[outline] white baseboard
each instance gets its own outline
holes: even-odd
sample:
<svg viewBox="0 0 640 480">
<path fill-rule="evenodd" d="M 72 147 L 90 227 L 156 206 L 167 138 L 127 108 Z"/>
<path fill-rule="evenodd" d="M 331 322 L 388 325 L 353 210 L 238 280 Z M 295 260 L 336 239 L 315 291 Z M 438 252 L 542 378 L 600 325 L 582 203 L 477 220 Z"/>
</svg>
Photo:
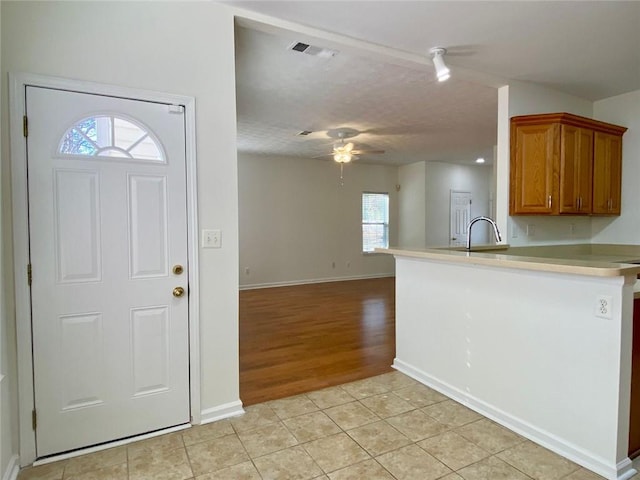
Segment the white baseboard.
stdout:
<svg viewBox="0 0 640 480">
<path fill-rule="evenodd" d="M 532 441 L 610 480 L 627 480 L 637 473 L 631 462 L 628 458 L 615 465 L 602 458 L 597 457 L 581 448 L 551 433 L 534 426 L 475 397 L 449 384 L 438 379 L 415 367 L 395 358 L 392 366 L 397 370 L 447 396 Z"/>
<path fill-rule="evenodd" d="M 17 480 L 20 469 L 19 463 L 19 459 L 18 455 L 13 455 L 10 459 L 6 469 L 2 477 L 2 480 Z"/>
<path fill-rule="evenodd" d="M 381 278 L 394 277 L 396 273 L 385 273 L 383 274 L 376 274 L 339 277 L 329 277 L 313 279 L 276 282 L 270 282 L 255 284 L 250 284 L 240 285 L 239 290 L 246 290 L 268 288 L 290 286 L 320 283 L 325 283 L 343 281 L 362 280 L 366 279 Z"/>
<path fill-rule="evenodd" d="M 231 417 L 237 416 L 244 413 L 241 400 L 236 400 L 238 401 L 231 402 L 215 407 L 207 409 L 201 411 L 201 424 L 205 424 Z"/>
</svg>

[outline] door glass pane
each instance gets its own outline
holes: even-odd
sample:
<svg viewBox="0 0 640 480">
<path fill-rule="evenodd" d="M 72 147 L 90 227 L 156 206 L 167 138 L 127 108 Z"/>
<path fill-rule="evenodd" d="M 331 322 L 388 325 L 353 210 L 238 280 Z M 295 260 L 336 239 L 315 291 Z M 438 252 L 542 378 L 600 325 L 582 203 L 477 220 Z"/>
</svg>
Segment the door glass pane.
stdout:
<svg viewBox="0 0 640 480">
<path fill-rule="evenodd" d="M 158 162 L 164 162 L 164 157 L 162 149 L 152 133 L 141 125 L 129 120 L 113 116 L 94 116 L 83 119 L 68 129 L 59 144 L 59 153 L 66 155 L 75 155 L 120 158 L 129 158 L 137 160 L 144 160 Z"/>
</svg>

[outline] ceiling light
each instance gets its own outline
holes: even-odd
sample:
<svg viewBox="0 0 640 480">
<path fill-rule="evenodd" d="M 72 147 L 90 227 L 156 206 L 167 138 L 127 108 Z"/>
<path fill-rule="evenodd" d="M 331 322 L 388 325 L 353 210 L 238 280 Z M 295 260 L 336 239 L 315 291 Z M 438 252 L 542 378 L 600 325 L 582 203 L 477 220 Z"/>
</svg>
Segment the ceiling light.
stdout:
<svg viewBox="0 0 640 480">
<path fill-rule="evenodd" d="M 336 162 L 341 163 L 349 163 L 352 159 L 352 155 L 348 152 L 343 151 L 339 151 L 335 153 L 334 157 L 333 157 Z"/>
<path fill-rule="evenodd" d="M 444 54 L 446 54 L 446 49 L 441 47 L 435 47 L 430 49 L 429 53 L 431 54 L 432 58 L 433 64 L 435 68 L 438 81 L 442 82 L 450 78 L 450 69 L 445 65 L 444 58 Z"/>
<path fill-rule="evenodd" d="M 485 159 L 481 157 L 476 159 L 476 163 L 481 164 L 485 163 Z"/>
</svg>

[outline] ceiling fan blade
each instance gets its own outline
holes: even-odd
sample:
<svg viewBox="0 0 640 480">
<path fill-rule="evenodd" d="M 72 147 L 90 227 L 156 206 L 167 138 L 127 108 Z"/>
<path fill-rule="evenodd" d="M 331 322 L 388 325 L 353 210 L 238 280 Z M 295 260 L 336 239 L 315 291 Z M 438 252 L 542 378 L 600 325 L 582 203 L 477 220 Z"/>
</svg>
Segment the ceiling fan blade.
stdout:
<svg viewBox="0 0 640 480">
<path fill-rule="evenodd" d="M 363 154 L 384 154 L 385 152 L 385 150 L 352 150 L 351 153 L 354 154 L 362 155 Z"/>
<path fill-rule="evenodd" d="M 347 152 L 351 152 L 353 150 L 354 146 L 354 145 L 351 141 L 343 146 L 343 149 Z"/>
<path fill-rule="evenodd" d="M 333 157 L 335 155 L 335 151 L 334 153 L 325 154 L 312 157 L 310 158 L 315 159 L 316 159 L 328 157 Z"/>
</svg>

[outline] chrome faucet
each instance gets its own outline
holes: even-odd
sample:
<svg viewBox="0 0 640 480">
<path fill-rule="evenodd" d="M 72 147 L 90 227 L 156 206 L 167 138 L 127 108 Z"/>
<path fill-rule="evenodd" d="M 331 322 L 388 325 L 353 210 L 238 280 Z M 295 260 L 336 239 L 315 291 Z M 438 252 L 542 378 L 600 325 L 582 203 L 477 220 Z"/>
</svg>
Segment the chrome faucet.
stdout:
<svg viewBox="0 0 640 480">
<path fill-rule="evenodd" d="M 496 240 L 496 242 L 501 242 L 501 236 L 497 225 L 495 221 L 488 217 L 484 216 L 479 216 L 472 219 L 469 223 L 467 227 L 467 241 L 466 248 L 468 252 L 471 248 L 471 231 L 472 227 L 476 222 L 481 221 L 485 221 L 491 224 L 493 228 Z"/>
</svg>

